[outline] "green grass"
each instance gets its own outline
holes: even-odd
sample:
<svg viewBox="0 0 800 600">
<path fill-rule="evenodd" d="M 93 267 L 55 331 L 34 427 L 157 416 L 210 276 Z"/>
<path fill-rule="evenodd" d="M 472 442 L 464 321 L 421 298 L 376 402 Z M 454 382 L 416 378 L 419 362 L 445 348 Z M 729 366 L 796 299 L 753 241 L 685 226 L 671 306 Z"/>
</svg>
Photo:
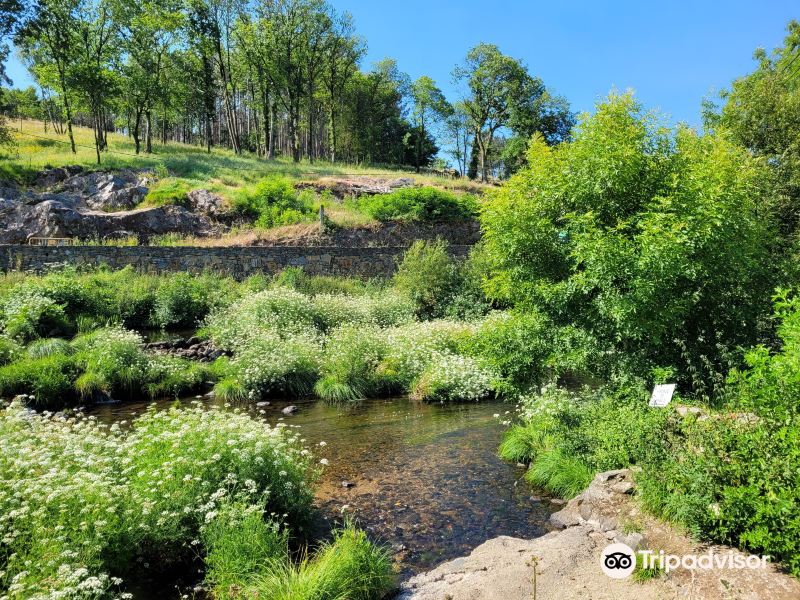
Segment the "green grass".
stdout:
<svg viewBox="0 0 800 600">
<path fill-rule="evenodd" d="M 418 175 L 407 171 L 348 164 L 333 164 L 322 161 L 293 163 L 290 159 L 283 157 L 268 161 L 246 153 L 239 156 L 226 149 L 214 147 L 209 155 L 203 147 L 170 142 L 164 145 L 154 140 L 153 153 L 136 155 L 133 139 L 111 132 L 108 136 L 109 150 L 101 154 L 102 160 L 101 168 L 149 168 L 157 170 L 160 176 L 168 175 L 174 179 L 171 185 L 180 186 L 187 190 L 205 188 L 231 200 L 236 190 L 253 185 L 266 176 L 279 175 L 295 180 L 312 180 L 324 177 L 359 175 L 383 177 L 408 177 L 422 183 L 454 188 L 480 188 L 479 184 L 467 181 L 452 180 L 431 175 Z M 25 180 L 45 167 L 77 165 L 92 169 L 97 168 L 92 129 L 80 127 L 73 128 L 78 147 L 76 155 L 71 153 L 67 135 L 57 135 L 50 130 L 45 134 L 43 123 L 36 121 L 16 121 L 10 124 L 18 146 L 11 154 L 0 158 L 0 179 Z"/>
<path fill-rule="evenodd" d="M 526 475 L 526 479 L 533 484 L 542 488 L 563 498 L 572 498 L 584 490 L 592 480 L 594 472 L 587 464 L 580 459 L 557 449 L 541 451 L 534 459 Z"/>
<path fill-rule="evenodd" d="M 313 557 L 304 559 L 298 566 L 288 563 L 279 563 L 254 579 L 250 597 L 267 598 L 275 600 L 379 600 L 392 586 L 391 560 L 387 551 L 370 543 L 363 531 L 348 527 L 336 535 L 332 542 L 321 547 Z"/>
</svg>

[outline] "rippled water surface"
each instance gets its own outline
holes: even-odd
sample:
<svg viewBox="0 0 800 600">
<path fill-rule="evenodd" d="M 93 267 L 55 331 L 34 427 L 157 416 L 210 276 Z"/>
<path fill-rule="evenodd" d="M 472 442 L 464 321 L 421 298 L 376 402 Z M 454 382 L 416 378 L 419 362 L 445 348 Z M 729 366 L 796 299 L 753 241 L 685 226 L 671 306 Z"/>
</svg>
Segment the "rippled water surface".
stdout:
<svg viewBox="0 0 800 600">
<path fill-rule="evenodd" d="M 551 508 L 547 499 L 537 500 L 538 493 L 522 480 L 523 470 L 496 457 L 503 428 L 500 422 L 512 405 L 494 402 L 456 405 L 428 405 L 401 398 L 369 400 L 356 409 L 339 409 L 316 402 L 293 402 L 299 409 L 293 416 L 284 416 L 280 411 L 288 402 L 276 402 L 261 408 L 264 418 L 273 424 L 280 422 L 297 427 L 317 457 L 329 459 L 317 493 L 321 526 L 340 520 L 345 513 L 353 516 L 374 538 L 391 545 L 399 570 L 407 575 L 468 552 L 484 541 L 500 534 L 532 538 L 543 533 Z M 147 405 L 127 404 L 99 406 L 92 412 L 104 420 L 128 419 Z"/>
</svg>

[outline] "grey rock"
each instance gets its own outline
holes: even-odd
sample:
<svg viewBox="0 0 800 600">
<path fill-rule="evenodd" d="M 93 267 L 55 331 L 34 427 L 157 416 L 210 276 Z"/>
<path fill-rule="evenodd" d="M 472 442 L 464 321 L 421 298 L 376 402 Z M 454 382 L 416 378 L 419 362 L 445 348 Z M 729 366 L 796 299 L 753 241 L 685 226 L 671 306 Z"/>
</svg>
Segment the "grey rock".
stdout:
<svg viewBox="0 0 800 600">
<path fill-rule="evenodd" d="M 295 414 L 298 410 L 297 406 L 291 405 L 284 408 L 283 408 L 281 412 L 285 415 L 290 415 Z"/>
<path fill-rule="evenodd" d="M 635 551 L 644 547 L 645 538 L 642 534 L 634 532 L 629 534 L 618 534 L 614 539 L 614 543 L 623 543 Z"/>
<path fill-rule="evenodd" d="M 558 529 L 563 529 L 581 524 L 582 520 L 579 514 L 569 509 L 564 509 L 550 515 L 549 522 Z"/>
<path fill-rule="evenodd" d="M 227 214 L 228 211 L 226 203 L 222 197 L 209 191 L 204 189 L 190 191 L 187 195 L 188 205 L 194 212 L 213 217 L 218 217 Z"/>
<path fill-rule="evenodd" d="M 632 494 L 636 486 L 630 481 L 621 481 L 613 485 L 611 489 L 615 492 L 621 494 Z"/>
</svg>

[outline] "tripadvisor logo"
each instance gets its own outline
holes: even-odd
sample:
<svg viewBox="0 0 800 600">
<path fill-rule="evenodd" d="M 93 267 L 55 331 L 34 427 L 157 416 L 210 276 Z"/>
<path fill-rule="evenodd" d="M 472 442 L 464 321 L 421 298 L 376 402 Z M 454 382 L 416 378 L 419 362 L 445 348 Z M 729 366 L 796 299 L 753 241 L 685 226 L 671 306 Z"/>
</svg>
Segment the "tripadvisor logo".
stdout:
<svg viewBox="0 0 800 600">
<path fill-rule="evenodd" d="M 609 544 L 603 551 L 601 558 L 601 567 L 604 573 L 608 576 L 615 579 L 624 579 L 632 574 L 636 565 L 636 558 L 635 553 L 630 547 L 625 544 L 619 543 Z"/>
<path fill-rule="evenodd" d="M 639 562 L 645 569 L 658 569 L 666 573 L 681 567 L 686 570 L 731 569 L 765 569 L 770 556 L 745 555 L 731 551 L 724 553 L 717 553 L 710 551 L 701 555 L 690 554 L 682 555 L 673 555 L 667 554 L 663 551 L 656 553 L 650 550 L 639 550 Z M 601 554 L 601 569 L 608 576 L 615 579 L 623 579 L 629 577 L 635 569 L 637 564 L 637 553 L 626 544 L 614 543 L 606 547 Z"/>
</svg>

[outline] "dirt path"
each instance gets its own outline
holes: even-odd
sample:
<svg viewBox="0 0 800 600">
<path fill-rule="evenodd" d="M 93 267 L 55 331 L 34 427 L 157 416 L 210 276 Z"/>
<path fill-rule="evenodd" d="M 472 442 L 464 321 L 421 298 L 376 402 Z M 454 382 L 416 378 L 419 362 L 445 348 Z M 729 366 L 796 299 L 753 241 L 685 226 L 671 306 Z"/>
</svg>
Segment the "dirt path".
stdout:
<svg viewBox="0 0 800 600">
<path fill-rule="evenodd" d="M 677 555 L 712 553 L 745 557 L 742 553 L 727 547 L 700 545 L 663 522 L 641 512 L 631 494 L 633 488 L 628 470 L 598 474 L 584 493 L 569 502 L 564 509 L 553 515 L 553 523 L 563 529 L 532 540 L 503 537 L 492 539 L 477 548 L 468 556 L 455 559 L 406 581 L 397 600 L 579 600 L 800 600 L 800 582 L 769 564 L 764 569 L 734 569 L 714 567 L 710 569 L 677 569 L 640 583 L 631 579 L 610 579 L 601 569 L 602 552 L 611 542 L 621 542 L 638 549 Z"/>
</svg>

